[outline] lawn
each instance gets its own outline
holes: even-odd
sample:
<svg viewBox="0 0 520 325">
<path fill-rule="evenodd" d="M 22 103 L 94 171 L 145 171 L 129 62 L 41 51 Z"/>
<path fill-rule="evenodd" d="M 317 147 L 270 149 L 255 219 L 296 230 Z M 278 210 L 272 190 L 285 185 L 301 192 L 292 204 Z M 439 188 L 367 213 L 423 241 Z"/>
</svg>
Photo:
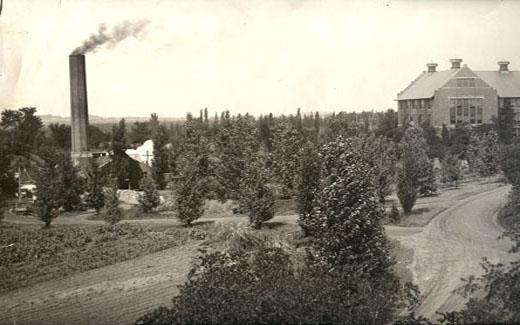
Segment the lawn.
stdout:
<svg viewBox="0 0 520 325">
<path fill-rule="evenodd" d="M 407 227 L 424 227 L 434 218 L 443 211 L 454 205 L 459 201 L 471 196 L 498 188 L 505 185 L 499 177 L 494 177 L 482 178 L 472 177 L 460 182 L 458 187 L 440 187 L 436 196 L 418 198 L 410 216 L 403 216 L 399 222 L 393 225 Z M 400 208 L 399 201 L 394 193 L 388 200 L 385 205 L 388 211 L 394 203 Z"/>
</svg>

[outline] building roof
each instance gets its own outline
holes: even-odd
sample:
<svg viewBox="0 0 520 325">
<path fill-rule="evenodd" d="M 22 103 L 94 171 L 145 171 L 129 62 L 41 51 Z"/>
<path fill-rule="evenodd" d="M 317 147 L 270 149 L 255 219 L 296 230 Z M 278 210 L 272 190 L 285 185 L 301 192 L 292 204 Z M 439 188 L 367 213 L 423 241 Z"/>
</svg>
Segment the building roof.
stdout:
<svg viewBox="0 0 520 325">
<path fill-rule="evenodd" d="M 434 91 L 442 87 L 458 70 L 444 70 L 446 71 L 429 72 L 423 71 L 421 75 L 416 79 L 406 88 L 398 94 L 398 100 L 416 99 L 425 98 L 430 98 L 434 96 Z"/>
<path fill-rule="evenodd" d="M 434 96 L 434 92 L 443 86 L 462 69 L 451 69 L 447 70 L 434 72 L 423 72 L 406 88 L 398 94 L 397 100 L 420 99 L 430 98 Z M 473 71 L 476 75 L 493 88 L 496 89 L 499 97 L 520 97 L 520 71 L 509 71 L 506 73 L 498 71 Z"/>
<path fill-rule="evenodd" d="M 497 71 L 474 71 L 481 79 L 493 88 L 496 89 L 499 97 L 520 97 L 520 71 L 510 71 L 506 73 L 501 72 Z"/>
</svg>

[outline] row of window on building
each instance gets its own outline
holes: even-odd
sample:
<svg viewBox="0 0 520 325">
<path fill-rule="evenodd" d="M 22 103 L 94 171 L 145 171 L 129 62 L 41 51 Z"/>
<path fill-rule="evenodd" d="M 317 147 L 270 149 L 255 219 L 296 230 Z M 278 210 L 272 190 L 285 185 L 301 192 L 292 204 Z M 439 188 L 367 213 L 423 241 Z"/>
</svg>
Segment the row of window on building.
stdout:
<svg viewBox="0 0 520 325">
<path fill-rule="evenodd" d="M 481 124 L 482 122 L 483 109 L 482 108 L 482 98 L 457 98 L 455 99 L 450 99 L 450 124 L 457 124 L 466 122 L 472 124 Z"/>
<path fill-rule="evenodd" d="M 465 88 L 472 87 L 476 87 L 476 79 L 474 78 L 457 78 L 455 83 L 455 87 L 461 87 Z"/>
<path fill-rule="evenodd" d="M 400 104 L 402 109 L 430 109 L 431 107 L 431 100 L 429 99 L 415 99 L 411 100 L 401 101 Z"/>
<path fill-rule="evenodd" d="M 499 108 L 503 109 L 503 108 L 507 107 L 516 108 L 520 108 L 520 98 L 499 98 Z"/>
</svg>

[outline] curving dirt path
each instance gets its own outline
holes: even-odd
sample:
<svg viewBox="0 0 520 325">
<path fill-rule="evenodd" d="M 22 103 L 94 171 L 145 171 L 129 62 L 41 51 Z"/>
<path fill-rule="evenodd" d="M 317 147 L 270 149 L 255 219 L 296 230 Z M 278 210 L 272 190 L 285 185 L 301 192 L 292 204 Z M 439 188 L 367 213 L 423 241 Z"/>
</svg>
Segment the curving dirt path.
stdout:
<svg viewBox="0 0 520 325">
<path fill-rule="evenodd" d="M 419 287 L 423 296 L 423 300 L 416 310 L 416 314 L 425 316 L 431 319 L 436 319 L 436 311 L 443 312 L 461 309 L 465 303 L 465 299 L 452 291 L 462 285 L 461 278 L 466 278 L 472 274 L 476 276 L 481 275 L 483 271 L 480 265 L 482 257 L 486 257 L 493 263 L 510 261 L 516 256 L 508 253 L 512 243 L 507 239 L 497 240 L 504 230 L 496 222 L 496 212 L 506 203 L 509 186 L 505 186 L 487 192 L 471 196 L 462 200 L 438 215 L 426 227 L 386 227 L 387 233 L 390 237 L 399 240 L 403 246 L 413 249 L 414 253 L 413 261 L 409 268 L 413 275 L 414 281 Z"/>
</svg>

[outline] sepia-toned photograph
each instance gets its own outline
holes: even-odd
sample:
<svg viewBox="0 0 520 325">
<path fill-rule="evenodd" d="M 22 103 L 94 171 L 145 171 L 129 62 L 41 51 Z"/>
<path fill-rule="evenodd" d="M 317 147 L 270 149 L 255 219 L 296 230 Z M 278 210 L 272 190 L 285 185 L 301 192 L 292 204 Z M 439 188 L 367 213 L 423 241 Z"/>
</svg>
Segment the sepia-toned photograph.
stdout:
<svg viewBox="0 0 520 325">
<path fill-rule="evenodd" d="M 0 325 L 332 324 L 417 325 L 447 324 L 520 324 L 520 1 L 320 0 L 0 0 Z"/>
</svg>

